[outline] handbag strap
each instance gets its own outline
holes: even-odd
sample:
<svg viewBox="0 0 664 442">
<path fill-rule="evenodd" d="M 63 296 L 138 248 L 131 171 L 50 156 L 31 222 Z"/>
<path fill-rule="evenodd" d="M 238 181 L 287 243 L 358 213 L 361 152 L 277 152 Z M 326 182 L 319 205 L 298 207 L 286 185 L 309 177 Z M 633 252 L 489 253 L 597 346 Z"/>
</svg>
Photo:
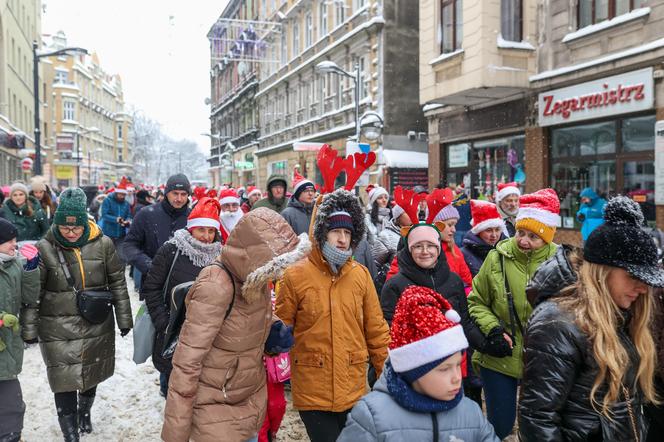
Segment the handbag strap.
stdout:
<svg viewBox="0 0 664 442">
<path fill-rule="evenodd" d="M 525 336 L 524 329 L 521 322 L 517 312 L 514 304 L 514 300 L 512 292 L 510 288 L 509 282 L 504 269 L 504 256 L 501 255 L 500 260 L 501 272 L 504 284 L 504 287 L 507 298 L 510 318 L 510 325 L 512 334 L 512 338 L 516 336 L 515 323 L 518 328 L 522 336 Z"/>
<path fill-rule="evenodd" d="M 56 251 L 67 282 L 77 295 L 78 291 L 75 286 L 75 282 L 72 276 L 63 254 L 61 249 L 58 247 L 56 247 Z"/>
<path fill-rule="evenodd" d="M 165 303 L 166 301 L 168 284 L 175 264 L 180 254 L 180 250 L 176 248 L 176 252 L 165 281 L 163 289 L 162 297 L 164 301 Z"/>
<path fill-rule="evenodd" d="M 632 400 L 630 396 L 629 389 L 622 383 L 622 388 L 625 398 L 627 406 L 629 416 L 632 428 L 636 442 L 639 442 L 639 435 L 637 427 L 636 420 L 633 409 L 632 404 Z"/>
<path fill-rule="evenodd" d="M 218 261 L 214 261 L 213 264 L 219 267 L 226 272 L 231 281 L 233 285 L 233 288 L 231 301 L 227 310 L 224 317 L 224 320 L 226 320 L 230 314 L 234 304 L 235 298 L 235 281 L 232 274 L 230 272 L 222 263 Z"/>
</svg>

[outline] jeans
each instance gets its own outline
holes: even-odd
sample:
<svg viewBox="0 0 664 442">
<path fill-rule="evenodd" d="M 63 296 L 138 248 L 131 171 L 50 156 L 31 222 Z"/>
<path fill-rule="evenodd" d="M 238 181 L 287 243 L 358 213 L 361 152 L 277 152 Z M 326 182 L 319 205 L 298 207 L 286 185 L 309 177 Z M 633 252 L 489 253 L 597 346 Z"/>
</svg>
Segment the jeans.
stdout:
<svg viewBox="0 0 664 442">
<path fill-rule="evenodd" d="M 133 274 L 132 278 L 134 283 L 134 290 L 138 292 L 141 286 L 141 282 L 142 274 L 138 269 L 137 267 L 133 267 Z"/>
<path fill-rule="evenodd" d="M 481 367 L 480 371 L 483 384 L 488 421 L 492 424 L 499 439 L 503 439 L 511 433 L 515 423 L 516 415 L 518 379 L 503 374 L 483 367 Z"/>
<path fill-rule="evenodd" d="M 160 384 L 160 392 L 162 396 L 167 397 L 170 374 L 166 373 L 160 372 L 160 376 L 159 380 Z"/>
<path fill-rule="evenodd" d="M 311 442 L 335 442 L 344 428 L 346 422 L 346 418 L 350 410 L 342 412 L 312 411 L 300 411 L 299 413 Z"/>
</svg>

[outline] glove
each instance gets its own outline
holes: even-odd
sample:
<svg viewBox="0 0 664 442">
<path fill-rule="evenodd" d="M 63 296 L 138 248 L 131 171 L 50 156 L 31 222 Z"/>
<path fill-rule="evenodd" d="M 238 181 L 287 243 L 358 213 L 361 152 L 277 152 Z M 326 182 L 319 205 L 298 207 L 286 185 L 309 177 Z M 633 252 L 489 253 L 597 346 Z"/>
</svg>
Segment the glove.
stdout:
<svg viewBox="0 0 664 442">
<path fill-rule="evenodd" d="M 509 344 L 503 335 L 504 331 L 502 327 L 496 327 L 490 331 L 488 335 L 484 346 L 481 352 L 494 357 L 500 358 L 510 356 L 512 356 L 512 348 L 510 348 Z"/>
<path fill-rule="evenodd" d="M 26 271 L 31 271 L 37 268 L 39 263 L 40 258 L 38 249 L 34 245 L 30 244 L 26 244 L 19 248 L 19 252 L 27 261 L 23 268 Z"/>
<path fill-rule="evenodd" d="M 287 326 L 281 321 L 277 321 L 272 324 L 264 349 L 267 354 L 275 354 L 287 352 L 293 346 L 294 342 L 292 331 L 292 326 Z"/>
<path fill-rule="evenodd" d="M 126 329 L 121 329 L 120 331 L 121 337 L 125 337 L 129 333 L 131 329 L 125 328 Z"/>
<path fill-rule="evenodd" d="M 0 327 L 11 328 L 14 333 L 18 333 L 19 329 L 19 321 L 17 317 L 5 312 L 0 312 Z"/>
</svg>

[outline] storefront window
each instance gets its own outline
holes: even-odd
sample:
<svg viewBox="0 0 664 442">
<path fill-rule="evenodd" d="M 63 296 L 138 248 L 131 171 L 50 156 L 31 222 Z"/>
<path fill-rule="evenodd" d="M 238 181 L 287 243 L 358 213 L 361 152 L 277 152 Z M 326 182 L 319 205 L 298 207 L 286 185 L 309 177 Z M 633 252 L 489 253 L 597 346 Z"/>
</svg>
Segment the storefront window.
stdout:
<svg viewBox="0 0 664 442">
<path fill-rule="evenodd" d="M 655 203 L 654 199 L 655 179 L 655 166 L 653 161 L 626 161 L 623 166 L 624 181 L 623 188 L 621 193 L 630 197 L 635 201 L 639 203 L 646 219 L 653 225 L 655 218 Z"/>
<path fill-rule="evenodd" d="M 632 152 L 650 150 L 654 149 L 655 140 L 654 127 L 656 120 L 654 115 L 632 118 L 624 120 L 622 128 L 622 140 L 624 152 Z"/>
<path fill-rule="evenodd" d="M 552 142 L 552 156 L 555 158 L 615 153 L 616 149 L 616 123 L 613 121 L 609 122 L 581 125 L 557 129 L 553 131 Z"/>
</svg>

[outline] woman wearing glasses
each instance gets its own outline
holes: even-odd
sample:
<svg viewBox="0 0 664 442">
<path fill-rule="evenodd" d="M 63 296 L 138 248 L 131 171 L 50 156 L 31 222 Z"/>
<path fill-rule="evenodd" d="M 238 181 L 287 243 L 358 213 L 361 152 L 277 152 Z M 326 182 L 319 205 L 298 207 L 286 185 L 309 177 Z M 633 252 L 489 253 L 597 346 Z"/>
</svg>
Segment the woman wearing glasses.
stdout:
<svg viewBox="0 0 664 442">
<path fill-rule="evenodd" d="M 117 256 L 114 245 L 88 217 L 86 210 L 86 195 L 80 188 L 69 188 L 62 193 L 52 226 L 37 245 L 41 258 L 40 267 L 41 289 L 39 306 L 29 312 L 26 322 L 27 329 L 32 330 L 36 327 L 51 389 L 54 394 L 59 422 L 65 441 L 79 441 L 79 433 L 92 433 L 90 410 L 94 401 L 97 385 L 114 374 L 115 359 L 115 337 L 114 316 L 123 337 L 128 334 L 132 326 L 132 318 L 124 272 L 124 265 Z M 34 339 L 38 336 L 27 336 L 26 339 Z"/>
</svg>

